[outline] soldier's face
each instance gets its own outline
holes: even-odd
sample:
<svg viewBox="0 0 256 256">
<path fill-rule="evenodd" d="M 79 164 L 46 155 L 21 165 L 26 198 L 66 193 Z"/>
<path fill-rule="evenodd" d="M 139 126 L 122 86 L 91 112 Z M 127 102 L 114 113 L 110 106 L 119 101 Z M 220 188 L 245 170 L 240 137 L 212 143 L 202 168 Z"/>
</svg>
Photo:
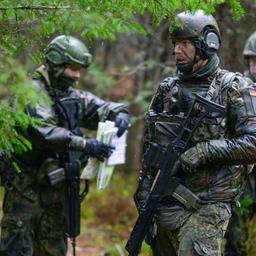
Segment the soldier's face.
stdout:
<svg viewBox="0 0 256 256">
<path fill-rule="evenodd" d="M 182 39 L 175 41 L 174 47 L 174 51 L 173 51 L 175 58 L 177 64 L 186 64 L 194 61 L 196 53 L 196 49 L 195 47 L 190 40 L 186 39 Z"/>
<path fill-rule="evenodd" d="M 251 75 L 256 79 L 256 56 L 253 56 L 249 57 L 249 70 Z"/>
<path fill-rule="evenodd" d="M 69 66 L 64 70 L 63 74 L 64 76 L 73 78 L 78 79 L 80 78 L 81 72 L 81 68 L 79 67 Z"/>
</svg>

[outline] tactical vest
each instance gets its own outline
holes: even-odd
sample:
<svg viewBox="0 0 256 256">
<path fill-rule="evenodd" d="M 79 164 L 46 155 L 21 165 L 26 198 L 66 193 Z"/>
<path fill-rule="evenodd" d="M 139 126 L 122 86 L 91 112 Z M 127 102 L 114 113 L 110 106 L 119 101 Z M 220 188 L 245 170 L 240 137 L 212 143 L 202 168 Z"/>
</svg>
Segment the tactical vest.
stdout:
<svg viewBox="0 0 256 256">
<path fill-rule="evenodd" d="M 199 87 L 195 87 L 187 82 L 185 85 L 180 81 L 178 77 L 168 77 L 162 82 L 154 98 L 146 115 L 146 141 L 154 141 L 164 146 L 175 137 L 179 128 L 179 124 L 183 122 L 190 107 L 193 101 L 193 92 L 197 93 L 211 101 L 226 106 L 227 102 L 227 96 L 224 89 L 233 82 L 238 74 L 219 69 L 212 78 L 212 82 Z M 247 176 L 246 172 L 241 171 L 242 166 L 234 166 L 229 169 L 229 167 L 221 169 L 216 168 L 213 170 L 206 170 L 191 176 L 185 176 L 185 180 L 187 187 L 207 201 L 213 201 L 217 200 L 228 201 L 234 201 L 239 195 L 241 181 L 244 187 Z M 222 139 L 228 137 L 226 126 L 226 116 L 219 116 L 209 115 L 203 120 L 201 125 L 196 130 L 192 139 L 190 147 L 194 146 L 199 142 L 215 139 Z M 239 182 L 235 181 L 233 185 L 229 183 L 227 196 L 221 194 L 219 199 L 218 182 L 223 180 L 223 185 L 228 173 L 231 173 L 230 179 L 236 176 Z M 215 191 L 212 197 L 208 195 L 210 183 Z M 194 186 L 195 182 L 202 180 L 199 186 Z M 195 119 L 197 118 L 197 109 L 193 114 Z M 193 117 L 191 125 L 193 127 Z M 198 86 L 198 83 L 194 85 Z"/>
<path fill-rule="evenodd" d="M 175 136 L 176 132 L 175 130 L 178 129 L 179 124 L 185 120 L 187 110 L 188 111 L 193 100 L 193 96 L 191 92 L 185 88 L 180 86 L 178 77 L 168 77 L 162 82 L 158 91 L 151 105 L 154 104 L 153 109 L 150 108 L 146 116 L 146 119 L 150 127 L 150 140 L 155 140 L 159 143 L 165 145 L 171 135 Z M 226 98 L 221 96 L 221 90 L 235 79 L 236 74 L 228 71 L 219 69 L 217 73 L 214 77 L 210 85 L 206 85 L 204 89 L 201 93 L 202 96 L 209 100 L 219 104 L 225 104 Z M 220 135 L 224 136 L 225 131 L 224 127 L 226 122 L 225 118 L 209 116 L 203 120 L 202 127 L 199 126 L 194 137 L 198 137 L 198 141 L 200 141 L 210 139 L 217 139 Z M 207 126 L 208 136 L 201 128 Z M 221 126 L 215 132 L 214 130 L 217 126 Z M 166 134 L 167 138 L 163 135 Z M 196 119 L 196 112 L 195 117 Z"/>
</svg>

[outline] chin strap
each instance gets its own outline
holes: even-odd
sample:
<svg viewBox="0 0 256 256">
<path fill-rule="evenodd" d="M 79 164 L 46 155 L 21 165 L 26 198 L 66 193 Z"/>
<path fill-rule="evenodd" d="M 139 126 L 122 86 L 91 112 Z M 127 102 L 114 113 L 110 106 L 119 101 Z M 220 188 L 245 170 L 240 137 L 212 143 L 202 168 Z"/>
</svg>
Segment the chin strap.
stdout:
<svg viewBox="0 0 256 256">
<path fill-rule="evenodd" d="M 196 60 L 197 52 L 196 53 L 193 60 L 185 64 L 176 64 L 178 70 L 183 73 L 185 74 L 190 73 L 192 72 L 194 65 L 200 60 Z"/>
<path fill-rule="evenodd" d="M 56 78 L 58 78 L 62 75 L 63 75 L 64 72 L 66 68 L 67 67 L 63 66 L 59 68 L 59 71 L 58 69 L 56 73 L 53 72 L 53 76 Z"/>
</svg>

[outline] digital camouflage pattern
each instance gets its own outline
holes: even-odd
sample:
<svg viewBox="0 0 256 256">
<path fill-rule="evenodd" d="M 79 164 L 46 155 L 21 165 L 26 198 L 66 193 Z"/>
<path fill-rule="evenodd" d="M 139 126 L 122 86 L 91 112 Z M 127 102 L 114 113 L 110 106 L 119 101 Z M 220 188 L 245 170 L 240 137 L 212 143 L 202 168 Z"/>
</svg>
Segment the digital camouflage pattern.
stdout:
<svg viewBox="0 0 256 256">
<path fill-rule="evenodd" d="M 43 121 L 42 125 L 37 127 L 31 127 L 23 134 L 31 141 L 33 149 L 21 155 L 12 156 L 21 169 L 21 173 L 12 172 L 11 168 L 5 170 L 5 175 L 7 179 L 4 201 L 4 216 L 1 223 L 1 234 L 0 255 L 10 256 L 19 255 L 30 256 L 34 255 L 41 256 L 51 256 L 66 255 L 67 248 L 64 227 L 64 183 L 59 184 L 55 187 L 51 187 L 47 181 L 46 176 L 48 172 L 64 166 L 65 162 L 65 155 L 71 147 L 74 151 L 80 144 L 80 140 L 84 140 L 80 131 L 80 127 L 96 130 L 99 121 L 113 120 L 119 112 L 127 112 L 127 106 L 120 103 L 107 102 L 90 93 L 72 88 L 60 90 L 51 83 L 51 79 L 46 66 L 41 66 L 34 75 L 34 82 L 36 87 L 47 95 L 51 101 L 51 106 L 42 105 L 38 105 L 33 109 L 28 107 L 27 112 L 30 115 L 38 118 Z M 56 103 L 59 99 L 65 102 L 67 105 L 66 111 L 60 113 L 61 109 L 57 108 Z M 81 154 L 82 167 L 86 164 L 87 156 Z M 69 130 L 72 125 L 72 132 Z"/>
<path fill-rule="evenodd" d="M 192 74 L 178 73 L 177 77 L 169 77 L 162 82 L 154 96 L 148 111 L 145 135 L 145 142 L 152 141 L 165 145 L 171 135 L 170 130 L 176 129 L 186 116 L 193 100 L 192 93 L 197 93 L 203 97 L 207 97 L 212 84 L 219 82 L 211 96 L 211 100 L 226 107 L 225 115 L 221 117 L 208 116 L 204 119 L 192 138 L 191 147 L 195 147 L 203 165 L 192 173 L 181 168 L 178 176 L 186 186 L 200 198 L 209 204 L 203 205 L 199 211 L 189 212 L 174 199 L 170 197 L 164 198 L 159 209 L 159 213 L 156 218 L 159 232 L 156 237 L 156 241 L 163 241 L 155 244 L 155 255 L 182 255 L 221 255 L 220 246 L 230 215 L 230 203 L 238 199 L 246 182 L 248 169 L 245 165 L 255 162 L 256 158 L 256 92 L 248 81 L 244 80 L 241 75 L 222 70 L 218 67 L 219 59 L 215 54 L 204 67 Z M 170 131 L 163 134 L 157 127 L 157 123 L 150 123 L 149 113 L 153 112 L 160 117 L 169 115 L 169 120 L 163 120 L 169 123 Z M 179 249 L 173 243 L 175 254 L 159 252 L 170 247 L 170 240 L 161 237 L 166 231 L 169 237 L 174 237 L 178 235 Z M 147 175 L 144 181 L 144 188 L 141 194 L 147 193 L 155 173 L 153 169 Z M 221 216 L 225 216 L 222 221 L 217 222 Z M 192 114 L 197 117 L 196 111 Z M 217 221 L 212 224 L 212 219 Z M 223 208 L 220 212 L 220 204 Z"/>
</svg>

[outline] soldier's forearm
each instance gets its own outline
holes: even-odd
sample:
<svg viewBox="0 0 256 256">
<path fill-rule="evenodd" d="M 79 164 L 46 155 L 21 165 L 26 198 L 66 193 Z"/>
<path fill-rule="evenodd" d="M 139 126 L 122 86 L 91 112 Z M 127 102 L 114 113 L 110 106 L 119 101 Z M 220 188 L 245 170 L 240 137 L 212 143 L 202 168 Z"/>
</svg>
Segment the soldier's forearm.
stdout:
<svg viewBox="0 0 256 256">
<path fill-rule="evenodd" d="M 208 142 L 203 142 L 198 144 L 198 147 L 200 150 L 201 157 L 203 157 L 205 162 L 209 164 L 213 164 L 213 163 L 229 165 L 250 164 L 255 163 L 256 159 L 256 135 L 243 135 L 238 138 L 230 139 L 212 140 Z"/>
<path fill-rule="evenodd" d="M 58 152 L 62 152 L 68 149 L 71 141 L 72 139 L 73 133 L 66 129 L 61 127 L 53 126 L 48 126 L 44 127 L 37 127 L 36 129 L 32 128 L 30 132 L 30 139 L 31 139 L 34 146 L 39 147 L 46 150 L 52 150 Z"/>
</svg>

